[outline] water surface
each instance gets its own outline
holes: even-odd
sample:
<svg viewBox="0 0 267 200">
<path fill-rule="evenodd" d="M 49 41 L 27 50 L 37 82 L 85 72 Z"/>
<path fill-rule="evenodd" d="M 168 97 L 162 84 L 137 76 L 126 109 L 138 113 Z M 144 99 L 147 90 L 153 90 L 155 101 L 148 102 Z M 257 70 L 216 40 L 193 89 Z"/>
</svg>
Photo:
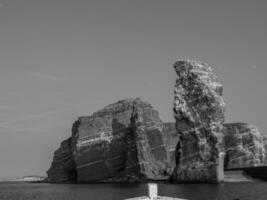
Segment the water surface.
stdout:
<svg viewBox="0 0 267 200">
<path fill-rule="evenodd" d="M 28 183 L 0 183 L 0 199 L 3 200 L 122 200 L 126 198 L 146 195 L 147 191 L 147 184 L 60 184 Z M 243 182 L 241 183 L 225 183 L 217 185 L 203 184 L 184 184 L 178 185 L 158 184 L 159 188 L 159 195 L 165 196 L 185 198 L 189 200 L 231 200 L 235 199 L 244 200 L 267 200 L 267 182 Z"/>
</svg>

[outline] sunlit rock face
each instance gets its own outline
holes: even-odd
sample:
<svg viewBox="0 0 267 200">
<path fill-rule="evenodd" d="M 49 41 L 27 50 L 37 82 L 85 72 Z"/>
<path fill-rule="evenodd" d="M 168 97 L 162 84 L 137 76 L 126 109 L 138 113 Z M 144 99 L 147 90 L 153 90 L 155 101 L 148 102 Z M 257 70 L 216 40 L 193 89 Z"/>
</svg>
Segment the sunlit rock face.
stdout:
<svg viewBox="0 0 267 200">
<path fill-rule="evenodd" d="M 263 135 L 263 138 L 265 150 L 265 159 L 264 162 L 266 166 L 267 164 L 267 136 L 265 135 Z"/>
<path fill-rule="evenodd" d="M 63 141 L 60 146 L 54 153 L 53 161 L 50 168 L 47 172 L 48 176 L 47 181 L 52 182 L 64 182 L 75 181 L 77 176 L 76 171 L 76 166 L 74 160 L 72 142 L 72 137 L 68 139 Z"/>
<path fill-rule="evenodd" d="M 120 101 L 114 104 L 110 105 L 88 117 L 80 117 L 75 138 L 76 138 L 76 148 L 74 154 L 78 176 L 78 182 L 111 181 L 139 181 L 152 179 L 153 180 L 160 180 L 168 178 L 168 173 L 167 156 L 168 152 L 166 148 L 163 129 L 163 124 L 159 117 L 158 113 L 149 103 L 143 102 L 138 98 Z"/>
<path fill-rule="evenodd" d="M 264 136 L 259 132 L 258 128 L 253 125 L 245 123 L 233 123 L 229 124 L 224 125 L 226 129 L 225 134 L 225 148 L 226 152 L 225 161 L 225 169 L 239 169 L 252 167 L 256 167 L 266 165 L 266 153 L 264 140 Z"/>
<path fill-rule="evenodd" d="M 176 151 L 177 165 L 173 175 L 173 180 L 179 182 L 217 182 L 223 180 L 223 168 L 221 161 L 220 154 L 223 150 L 223 146 L 222 142 L 223 136 L 223 127 L 225 107 L 224 101 L 222 97 L 223 86 L 217 81 L 217 77 L 210 66 L 204 63 L 200 62 L 185 60 L 179 60 L 173 65 L 177 74 L 177 78 L 175 86 L 174 109 L 174 116 L 176 120 L 176 129 L 179 136 L 179 140 Z"/>
</svg>

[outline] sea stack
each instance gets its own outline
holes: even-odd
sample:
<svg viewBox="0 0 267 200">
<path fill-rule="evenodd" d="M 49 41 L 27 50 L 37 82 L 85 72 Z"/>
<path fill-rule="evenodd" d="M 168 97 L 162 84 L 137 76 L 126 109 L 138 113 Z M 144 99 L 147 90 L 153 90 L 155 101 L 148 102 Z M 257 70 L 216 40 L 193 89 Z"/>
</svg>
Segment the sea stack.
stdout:
<svg viewBox="0 0 267 200">
<path fill-rule="evenodd" d="M 176 128 L 179 139 L 176 149 L 176 167 L 173 174 L 173 181 L 178 182 L 220 182 L 224 180 L 223 165 L 223 127 L 225 108 L 225 104 L 222 96 L 223 88 L 221 84 L 217 81 L 217 77 L 211 67 L 205 63 L 187 60 L 179 60 L 174 65 L 177 76 L 174 93 L 174 115 L 176 122 Z"/>
</svg>

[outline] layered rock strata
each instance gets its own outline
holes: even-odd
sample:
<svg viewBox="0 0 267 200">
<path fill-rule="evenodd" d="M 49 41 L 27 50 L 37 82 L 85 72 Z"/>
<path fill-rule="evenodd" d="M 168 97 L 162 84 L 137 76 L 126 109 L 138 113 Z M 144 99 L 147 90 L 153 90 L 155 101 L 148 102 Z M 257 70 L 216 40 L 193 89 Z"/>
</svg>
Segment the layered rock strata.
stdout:
<svg viewBox="0 0 267 200">
<path fill-rule="evenodd" d="M 217 81 L 217 77 L 210 66 L 204 63 L 186 60 L 180 60 L 175 63 L 174 67 L 177 74 L 177 78 L 175 86 L 174 109 L 174 115 L 176 122 L 176 129 L 179 136 L 179 141 L 177 147 L 176 155 L 177 159 L 176 168 L 173 175 L 173 180 L 179 182 L 218 182 L 223 180 L 223 158 L 220 156 L 223 151 L 222 138 L 223 140 L 223 127 L 225 107 L 224 101 L 222 97 L 223 86 Z"/>
<path fill-rule="evenodd" d="M 262 166 L 266 164 L 266 153 L 264 140 L 264 136 L 259 132 L 258 128 L 253 125 L 245 123 L 233 123 L 229 124 L 225 124 L 225 151 L 226 154 L 225 159 L 225 169 L 238 169 Z"/>
<path fill-rule="evenodd" d="M 167 124 L 163 124 L 159 117 L 159 113 L 148 103 L 144 102 L 138 98 L 135 99 L 129 99 L 120 101 L 114 104 L 110 105 L 88 117 L 81 117 L 73 124 L 72 136 L 67 143 L 64 141 L 59 149 L 55 153 L 54 160 L 48 174 L 48 180 L 67 180 L 69 176 L 68 171 L 74 167 L 65 166 L 65 164 L 60 158 L 66 157 L 66 160 L 71 163 L 75 163 L 74 170 L 77 174 L 76 179 L 77 182 L 118 181 L 135 181 L 158 180 L 164 180 L 168 179 L 174 167 L 174 156 L 174 144 L 178 140 L 175 135 L 174 140 L 170 140 L 165 132 L 170 131 L 170 135 L 174 135 L 174 129 L 173 125 Z"/>
<path fill-rule="evenodd" d="M 131 99 L 118 102 L 107 107 L 89 117 L 79 117 L 80 123 L 77 134 L 77 141 L 75 155 L 75 160 L 77 165 L 78 179 L 79 182 L 86 182 L 111 179 L 112 181 L 129 180 L 156 179 L 156 180 L 166 178 L 167 160 L 167 153 L 162 130 L 163 124 L 159 117 L 158 112 L 149 104 L 144 102 L 139 99 Z"/>
</svg>

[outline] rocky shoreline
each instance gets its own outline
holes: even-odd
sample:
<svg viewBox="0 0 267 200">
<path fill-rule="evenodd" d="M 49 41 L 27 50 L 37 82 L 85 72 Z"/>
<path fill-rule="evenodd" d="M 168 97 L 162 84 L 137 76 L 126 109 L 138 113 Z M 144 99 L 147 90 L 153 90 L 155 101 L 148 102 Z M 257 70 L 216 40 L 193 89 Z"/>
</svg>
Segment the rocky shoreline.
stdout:
<svg viewBox="0 0 267 200">
<path fill-rule="evenodd" d="M 174 65 L 177 76 L 174 92 L 174 114 L 175 122 L 164 123 L 160 118 L 159 113 L 152 105 L 138 98 L 121 100 L 106 107 L 88 116 L 80 117 L 73 124 L 71 137 L 63 141 L 60 146 L 55 152 L 51 166 L 47 172 L 48 176 L 45 182 L 55 183 L 136 182 L 161 181 L 170 181 L 175 183 L 186 182 L 216 183 L 224 181 L 224 170 L 243 170 L 250 176 L 261 179 L 260 174 L 265 174 L 267 146 L 267 140 L 255 126 L 245 123 L 224 124 L 225 104 L 223 98 L 223 88 L 211 67 L 205 63 L 187 60 L 179 60 Z M 261 172 L 257 172 L 260 168 Z"/>
</svg>

